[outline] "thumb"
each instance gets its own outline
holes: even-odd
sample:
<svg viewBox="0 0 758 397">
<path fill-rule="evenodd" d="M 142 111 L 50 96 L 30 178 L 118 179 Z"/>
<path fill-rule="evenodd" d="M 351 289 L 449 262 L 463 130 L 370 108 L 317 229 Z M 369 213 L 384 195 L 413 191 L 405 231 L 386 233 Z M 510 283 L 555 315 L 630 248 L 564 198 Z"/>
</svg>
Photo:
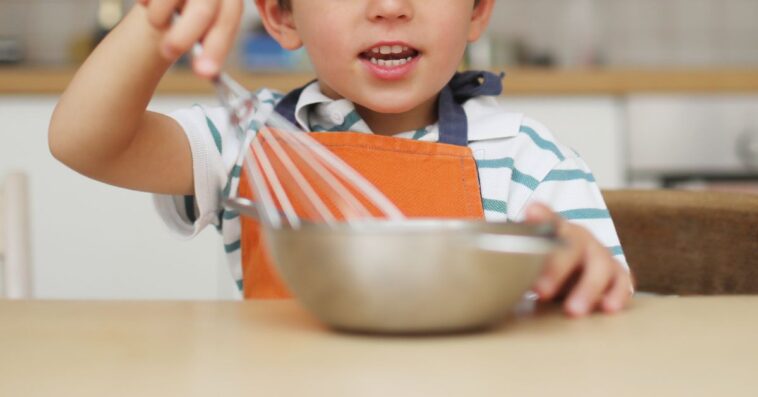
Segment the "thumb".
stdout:
<svg viewBox="0 0 758 397">
<path fill-rule="evenodd" d="M 554 222 L 558 222 L 562 219 L 547 206 L 543 204 L 539 203 L 533 203 L 528 206 L 526 210 L 526 214 L 525 221 L 528 223 L 541 223 L 550 221 Z"/>
</svg>

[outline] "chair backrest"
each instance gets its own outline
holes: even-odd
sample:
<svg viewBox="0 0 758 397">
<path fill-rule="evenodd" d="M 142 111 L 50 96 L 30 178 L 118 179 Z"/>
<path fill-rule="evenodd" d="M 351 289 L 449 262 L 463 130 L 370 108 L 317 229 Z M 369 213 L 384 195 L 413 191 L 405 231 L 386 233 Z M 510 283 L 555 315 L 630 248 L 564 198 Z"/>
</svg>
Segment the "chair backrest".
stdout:
<svg viewBox="0 0 758 397">
<path fill-rule="evenodd" d="M 687 295 L 732 294 L 758 294 L 758 195 L 695 191 L 655 190 L 621 190 L 602 192 L 618 232 L 621 243 L 637 283 L 637 290 L 657 293 Z"/>
<path fill-rule="evenodd" d="M 32 297 L 31 256 L 29 218 L 29 193 L 27 176 L 21 172 L 13 172 L 6 175 L 4 179 L 0 180 L 0 297 L 5 297 L 11 299 L 27 299 Z"/>
</svg>

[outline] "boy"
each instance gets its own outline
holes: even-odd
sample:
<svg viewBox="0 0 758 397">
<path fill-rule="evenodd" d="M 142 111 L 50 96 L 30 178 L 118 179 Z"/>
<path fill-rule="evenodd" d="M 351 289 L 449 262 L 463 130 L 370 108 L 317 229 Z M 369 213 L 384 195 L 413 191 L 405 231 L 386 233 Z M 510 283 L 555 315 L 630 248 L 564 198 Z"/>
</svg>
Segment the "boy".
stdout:
<svg viewBox="0 0 758 397">
<path fill-rule="evenodd" d="M 519 114 L 505 112 L 493 97 L 501 92 L 500 79 L 488 73 L 455 74 L 468 42 L 476 40 L 487 27 L 495 0 L 255 0 L 266 30 L 286 49 L 306 47 L 319 80 L 285 96 L 263 89 L 258 92 L 261 118 L 275 110 L 309 131 L 352 131 L 360 134 L 330 134 L 353 145 L 355 139 L 400 149 L 378 157 L 370 170 L 402 173 L 392 177 L 399 182 L 413 180 L 420 188 L 405 205 L 422 216 L 474 216 L 494 220 L 556 221 L 560 234 L 569 244 L 551 256 L 533 290 L 544 300 L 566 295 L 565 312 L 581 317 L 597 309 L 613 313 L 623 308 L 632 294 L 632 285 L 612 222 L 590 172 L 574 152 L 556 144 L 544 126 Z M 210 223 L 220 228 L 236 279 L 245 281 L 246 297 L 286 297 L 256 251 L 255 230 L 247 228 L 238 215 L 222 210 L 221 199 L 238 191 L 240 138 L 226 126 L 223 110 L 194 107 L 165 116 L 145 110 L 157 84 L 174 60 L 200 39 L 206 51 L 193 61 L 196 74 L 209 78 L 217 74 L 236 33 L 241 14 L 242 0 L 142 0 L 87 60 L 64 93 L 50 122 L 50 149 L 57 159 L 83 174 L 117 186 L 156 193 L 156 203 L 163 219 L 176 231 L 190 237 Z M 408 167 L 396 169 L 405 150 L 428 157 L 435 169 L 450 165 L 437 149 L 461 156 L 459 164 L 472 164 L 471 171 L 438 183 Z M 456 179 L 466 179 L 461 198 L 452 198 Z M 172 25 L 172 15 L 180 8 L 182 17 Z M 393 182 L 381 189 L 397 190 Z M 434 177 L 447 178 L 444 171 Z"/>
</svg>

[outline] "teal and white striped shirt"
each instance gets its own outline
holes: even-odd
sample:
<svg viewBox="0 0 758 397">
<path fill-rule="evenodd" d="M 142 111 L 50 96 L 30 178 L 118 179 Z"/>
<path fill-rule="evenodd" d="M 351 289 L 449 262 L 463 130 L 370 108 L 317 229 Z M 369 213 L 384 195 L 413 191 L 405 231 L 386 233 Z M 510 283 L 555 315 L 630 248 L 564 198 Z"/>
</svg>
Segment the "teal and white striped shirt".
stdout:
<svg viewBox="0 0 758 397">
<path fill-rule="evenodd" d="M 519 113 L 507 112 L 495 98 L 482 96 L 468 100 L 463 106 L 468 120 L 469 144 L 477 164 L 485 217 L 489 221 L 521 221 L 525 218 L 524 210 L 531 202 L 543 202 L 567 219 L 586 228 L 611 251 L 621 265 L 627 266 L 614 226 L 592 173 L 577 153 L 557 142 L 545 126 Z M 232 275 L 241 287 L 242 277 L 240 247 L 241 228 L 238 213 L 223 209 L 223 199 L 236 194 L 240 178 L 244 137 L 235 128 L 229 128 L 225 111 L 221 108 L 207 108 L 198 105 L 170 114 L 185 131 L 192 151 L 195 192 L 194 196 L 155 195 L 154 200 L 160 215 L 172 231 L 185 238 L 192 238 L 208 225 L 214 225 L 221 234 Z M 318 82 L 314 82 L 303 91 L 296 107 L 295 116 L 301 128 L 312 131 L 348 131 L 372 133 L 351 102 L 345 99 L 333 100 L 321 93 Z M 262 103 L 254 118 L 261 125 L 283 95 L 263 88 L 257 94 Z M 401 138 L 437 142 L 439 134 L 438 124 L 396 135 Z"/>
</svg>

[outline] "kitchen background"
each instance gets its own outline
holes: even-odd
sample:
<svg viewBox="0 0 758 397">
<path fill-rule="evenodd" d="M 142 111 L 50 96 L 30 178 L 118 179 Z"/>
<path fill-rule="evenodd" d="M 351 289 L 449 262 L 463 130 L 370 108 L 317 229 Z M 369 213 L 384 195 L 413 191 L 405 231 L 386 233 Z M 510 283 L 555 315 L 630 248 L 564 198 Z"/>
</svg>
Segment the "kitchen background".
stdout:
<svg viewBox="0 0 758 397">
<path fill-rule="evenodd" d="M 758 65 L 758 22 L 758 0 L 498 0 L 489 38 L 497 42 L 505 59 L 514 60 L 520 47 L 536 58 L 548 58 L 562 65 L 579 65 L 591 63 L 625 66 L 753 66 Z M 0 0 L 0 38 L 19 40 L 27 63 L 58 64 L 71 62 L 79 48 L 101 27 L 110 27 L 117 21 L 122 8 L 128 8 L 134 1 L 108 0 Z M 248 8 L 247 28 L 255 24 L 252 1 L 245 0 Z"/>
<path fill-rule="evenodd" d="M 498 0 L 489 34 L 470 48 L 467 60 L 469 66 L 507 71 L 505 105 L 516 111 L 522 111 L 548 125 L 559 139 L 575 148 L 590 163 L 602 188 L 678 186 L 682 187 L 758 191 L 758 6 L 758 0 Z M 50 74 L 66 81 L 100 36 L 115 24 L 133 2 L 116 0 L 0 0 L 0 177 L 16 169 L 26 172 L 30 179 L 31 240 L 35 296 L 42 298 L 145 299 L 233 299 L 237 297 L 225 267 L 221 245 L 215 230 L 207 230 L 190 242 L 179 241 L 169 235 L 153 210 L 149 195 L 114 188 L 87 180 L 57 163 L 47 151 L 46 133 L 48 121 L 62 87 Z M 273 68 L 307 81 L 309 64 L 301 52 L 283 53 L 258 31 L 254 12 L 248 6 L 246 22 L 228 66 L 242 76 L 253 76 L 264 84 L 280 77 L 268 73 Z M 165 89 L 150 103 L 153 110 L 167 111 L 197 103 L 215 103 L 208 89 Z M 179 86 L 197 82 L 177 69 Z M 656 80 L 671 88 L 654 87 Z M 618 84 L 606 84 L 610 75 Z"/>
</svg>

